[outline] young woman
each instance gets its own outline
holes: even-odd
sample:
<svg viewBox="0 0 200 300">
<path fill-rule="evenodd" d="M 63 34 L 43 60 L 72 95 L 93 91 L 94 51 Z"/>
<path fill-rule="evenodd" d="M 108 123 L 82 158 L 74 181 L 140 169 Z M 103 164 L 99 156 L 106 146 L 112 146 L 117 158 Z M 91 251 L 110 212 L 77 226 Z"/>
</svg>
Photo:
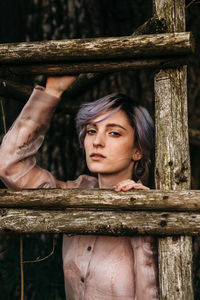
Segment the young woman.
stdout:
<svg viewBox="0 0 200 300">
<path fill-rule="evenodd" d="M 117 191 L 135 189 L 148 189 L 139 180 L 144 180 L 148 172 L 149 155 L 153 137 L 153 127 L 151 118 L 147 111 L 142 107 L 134 104 L 130 98 L 122 94 L 112 94 L 93 102 L 83 105 L 79 111 L 76 119 L 80 142 L 84 149 L 88 168 L 92 172 L 97 174 L 98 178 L 82 175 L 74 181 L 59 181 L 49 172 L 36 165 L 35 155 L 43 140 L 51 118 L 63 92 L 77 79 L 71 76 L 51 78 L 47 80 L 46 88 L 36 87 L 28 102 L 15 122 L 4 138 L 0 150 L 0 178 L 10 188 L 18 189 L 29 188 L 111 188 Z M 136 237 L 84 236 L 78 236 L 70 237 L 64 234 L 63 243 L 63 265 L 65 281 L 66 300 L 116 300 L 143 300 L 158 299 L 156 256 L 155 242 L 153 237 L 142 236 Z"/>
</svg>

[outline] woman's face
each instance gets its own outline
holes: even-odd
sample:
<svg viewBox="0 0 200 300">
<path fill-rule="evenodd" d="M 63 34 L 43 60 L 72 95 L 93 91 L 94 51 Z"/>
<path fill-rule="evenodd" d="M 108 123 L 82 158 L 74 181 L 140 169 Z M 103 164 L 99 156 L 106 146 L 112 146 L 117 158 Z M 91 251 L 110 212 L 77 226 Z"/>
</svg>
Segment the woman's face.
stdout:
<svg viewBox="0 0 200 300">
<path fill-rule="evenodd" d="M 86 134 L 84 142 L 84 147 L 86 155 L 87 166 L 91 172 L 101 174 L 119 174 L 120 172 L 127 178 L 131 178 L 134 161 L 141 159 L 142 155 L 134 145 L 134 130 L 130 124 L 129 120 L 124 111 L 119 110 L 104 120 L 99 122 L 97 121 L 101 120 L 108 115 L 110 111 L 104 113 L 93 119 L 91 123 L 87 125 L 86 130 Z"/>
</svg>

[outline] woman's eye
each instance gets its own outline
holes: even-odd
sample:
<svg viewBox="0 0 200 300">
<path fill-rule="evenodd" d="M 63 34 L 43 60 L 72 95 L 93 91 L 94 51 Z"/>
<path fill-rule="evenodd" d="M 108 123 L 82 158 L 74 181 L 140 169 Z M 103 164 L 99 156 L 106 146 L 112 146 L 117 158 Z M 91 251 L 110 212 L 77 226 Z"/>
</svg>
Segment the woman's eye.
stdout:
<svg viewBox="0 0 200 300">
<path fill-rule="evenodd" d="M 113 131 L 109 133 L 111 134 L 109 135 L 116 137 L 120 136 L 120 133 L 118 132 Z"/>
<path fill-rule="evenodd" d="M 96 132 L 96 130 L 92 129 L 88 129 L 87 132 L 87 134 L 95 134 Z"/>
</svg>

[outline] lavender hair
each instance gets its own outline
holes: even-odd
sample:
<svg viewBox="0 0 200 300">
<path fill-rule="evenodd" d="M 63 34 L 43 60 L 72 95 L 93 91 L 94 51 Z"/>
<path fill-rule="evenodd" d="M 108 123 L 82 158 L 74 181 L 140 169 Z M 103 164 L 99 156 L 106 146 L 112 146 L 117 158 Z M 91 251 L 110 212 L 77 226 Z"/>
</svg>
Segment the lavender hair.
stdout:
<svg viewBox="0 0 200 300">
<path fill-rule="evenodd" d="M 76 119 L 76 125 L 77 131 L 79 138 L 80 145 L 83 149 L 84 140 L 86 133 L 86 125 L 99 115 L 108 111 L 112 111 L 104 119 L 109 117 L 110 115 L 119 110 L 121 110 L 125 112 L 129 120 L 131 125 L 135 131 L 135 145 L 138 149 L 143 155 L 143 156 L 140 160 L 135 162 L 133 172 L 133 180 L 141 180 L 145 185 L 148 177 L 150 160 L 150 155 L 153 144 L 154 136 L 154 127 L 152 119 L 148 111 L 143 107 L 134 102 L 130 97 L 124 94 L 120 93 L 114 93 L 106 96 L 95 101 L 88 103 L 82 104 L 78 112 Z"/>
</svg>

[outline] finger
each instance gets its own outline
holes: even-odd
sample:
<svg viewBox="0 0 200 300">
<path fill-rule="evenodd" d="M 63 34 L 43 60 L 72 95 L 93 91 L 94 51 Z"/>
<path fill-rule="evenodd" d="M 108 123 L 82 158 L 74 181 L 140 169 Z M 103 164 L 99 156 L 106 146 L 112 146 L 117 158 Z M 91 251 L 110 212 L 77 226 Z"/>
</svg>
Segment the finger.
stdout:
<svg viewBox="0 0 200 300">
<path fill-rule="evenodd" d="M 118 192 L 121 191 L 121 186 L 116 185 L 112 188 L 114 188 L 114 191 Z"/>
<path fill-rule="evenodd" d="M 127 191 L 132 189 L 143 190 L 149 190 L 149 188 L 145 186 L 141 183 L 137 183 L 132 180 L 125 180 L 120 182 L 115 186 L 113 187 L 115 191 L 119 192 L 119 191 L 123 190 L 121 191 Z"/>
<path fill-rule="evenodd" d="M 141 184 L 136 184 L 135 186 L 134 184 L 134 189 L 141 190 L 149 190 L 149 188 Z"/>
<path fill-rule="evenodd" d="M 141 184 L 136 183 L 132 184 L 134 183 L 127 185 L 123 185 L 125 186 L 121 187 L 121 190 L 126 191 L 133 189 L 142 190 L 149 190 L 149 188 Z"/>
<path fill-rule="evenodd" d="M 133 186 L 124 186 L 120 189 L 123 191 L 127 191 L 133 189 Z"/>
<path fill-rule="evenodd" d="M 123 180 L 123 181 L 117 183 L 117 186 L 121 188 L 121 187 L 133 184 L 136 184 L 136 182 L 132 180 L 128 179 L 127 180 Z"/>
<path fill-rule="evenodd" d="M 125 185 L 122 187 L 120 188 L 124 191 L 127 191 L 133 189 L 137 189 L 139 187 L 137 183 L 130 183 L 132 184 Z"/>
</svg>

